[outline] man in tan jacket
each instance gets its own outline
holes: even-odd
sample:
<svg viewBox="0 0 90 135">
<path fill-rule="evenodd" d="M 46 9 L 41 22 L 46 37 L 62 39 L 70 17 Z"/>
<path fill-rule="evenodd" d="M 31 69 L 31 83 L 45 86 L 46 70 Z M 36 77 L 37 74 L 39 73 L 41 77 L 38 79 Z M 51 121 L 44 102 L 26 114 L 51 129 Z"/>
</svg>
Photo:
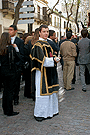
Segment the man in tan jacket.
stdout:
<svg viewBox="0 0 90 135">
<path fill-rule="evenodd" d="M 71 83 L 73 78 L 74 72 L 75 62 L 75 58 L 77 55 L 76 48 L 75 44 L 70 41 L 71 39 L 72 33 L 71 32 L 67 32 L 66 34 L 67 40 L 62 43 L 60 49 L 60 53 L 63 57 L 64 64 L 63 69 L 63 75 L 64 87 L 67 91 L 72 90 L 75 88 L 71 88 Z"/>
</svg>

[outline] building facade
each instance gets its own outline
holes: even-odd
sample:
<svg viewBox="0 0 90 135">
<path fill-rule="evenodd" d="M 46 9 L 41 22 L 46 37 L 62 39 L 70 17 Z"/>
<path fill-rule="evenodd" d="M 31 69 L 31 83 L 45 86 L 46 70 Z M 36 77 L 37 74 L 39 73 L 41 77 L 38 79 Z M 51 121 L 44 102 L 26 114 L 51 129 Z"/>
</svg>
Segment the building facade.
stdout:
<svg viewBox="0 0 90 135">
<path fill-rule="evenodd" d="M 57 9 L 55 9 L 53 13 L 48 17 L 47 13 L 48 7 L 48 2 L 45 0 L 31 0 L 33 1 L 34 9 L 34 17 L 33 15 L 34 22 L 35 23 L 31 24 L 32 28 L 32 32 L 33 31 L 37 28 L 42 24 L 44 24 L 48 25 L 49 29 L 51 29 L 55 30 L 56 34 L 56 36 L 57 36 L 59 40 L 60 38 L 60 28 L 61 30 L 61 36 L 66 36 L 66 30 L 67 18 L 63 12 L 61 15 L 61 26 L 60 23 L 60 14 L 59 14 Z M 0 0 L 0 36 L 2 32 L 4 32 L 8 31 L 9 26 L 12 24 L 13 24 L 14 18 L 14 10 L 15 0 Z M 19 24 L 17 25 L 18 29 L 18 33 L 23 33 L 28 32 L 28 24 Z M 73 29 L 73 30 L 75 34 L 75 31 L 76 27 L 74 22 L 70 20 L 69 24 L 69 28 Z M 24 19 L 22 18 L 21 18 L 22 20 Z M 23 0 L 26 1 L 28 0 Z"/>
</svg>

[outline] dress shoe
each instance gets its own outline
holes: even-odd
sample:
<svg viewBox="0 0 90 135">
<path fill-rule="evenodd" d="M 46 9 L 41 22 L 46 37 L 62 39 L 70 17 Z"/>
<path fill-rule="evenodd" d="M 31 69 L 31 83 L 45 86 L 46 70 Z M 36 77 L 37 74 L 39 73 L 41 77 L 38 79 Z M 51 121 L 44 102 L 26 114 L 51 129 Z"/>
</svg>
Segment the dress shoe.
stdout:
<svg viewBox="0 0 90 135">
<path fill-rule="evenodd" d="M 5 113 L 4 111 L 4 115 L 7 115 L 6 111 Z"/>
<path fill-rule="evenodd" d="M 19 112 L 13 112 L 9 114 L 5 114 L 8 116 L 14 116 L 19 114 Z"/>
<path fill-rule="evenodd" d="M 66 89 L 66 91 L 70 91 L 75 89 L 76 88 L 72 88 L 70 89 Z"/>
<path fill-rule="evenodd" d="M 82 89 L 83 92 L 86 92 L 86 90 Z"/>
<path fill-rule="evenodd" d="M 53 117 L 57 116 L 58 115 L 60 114 L 58 113 L 56 114 L 54 114 Z"/>
<path fill-rule="evenodd" d="M 34 115 L 35 120 L 39 122 L 42 122 L 44 119 L 44 117 L 35 117 Z"/>
</svg>

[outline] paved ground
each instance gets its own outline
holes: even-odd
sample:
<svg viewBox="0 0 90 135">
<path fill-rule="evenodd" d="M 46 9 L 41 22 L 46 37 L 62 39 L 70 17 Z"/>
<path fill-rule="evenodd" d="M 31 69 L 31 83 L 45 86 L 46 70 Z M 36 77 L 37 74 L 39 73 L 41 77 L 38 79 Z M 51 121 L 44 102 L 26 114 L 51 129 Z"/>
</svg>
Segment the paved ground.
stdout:
<svg viewBox="0 0 90 135">
<path fill-rule="evenodd" d="M 77 79 L 76 84 L 71 85 L 76 89 L 72 91 L 65 91 L 65 92 L 64 96 L 63 94 L 62 103 L 59 96 L 59 115 L 56 116 L 51 119 L 40 122 L 35 121 L 34 116 L 33 118 L 34 102 L 33 103 L 32 99 L 27 99 L 27 98 L 23 96 L 23 87 L 21 84 L 20 98 L 20 102 L 18 106 L 14 106 L 14 111 L 19 111 L 20 113 L 19 115 L 11 117 L 7 116 L 4 115 L 2 109 L 1 105 L 2 99 L 0 99 L 0 135 L 90 135 L 90 85 L 87 85 L 87 87 L 88 91 L 85 93 L 81 91 L 80 76 L 79 78 L 78 67 L 77 70 Z M 63 87 L 62 72 L 60 64 L 58 67 L 58 72 L 60 87 Z"/>
</svg>

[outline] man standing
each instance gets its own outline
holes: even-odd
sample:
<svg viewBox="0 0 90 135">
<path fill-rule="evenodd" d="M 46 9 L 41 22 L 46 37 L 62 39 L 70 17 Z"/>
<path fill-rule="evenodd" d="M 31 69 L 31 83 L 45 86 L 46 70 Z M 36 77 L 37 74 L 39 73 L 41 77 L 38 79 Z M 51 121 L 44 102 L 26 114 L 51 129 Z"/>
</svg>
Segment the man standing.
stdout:
<svg viewBox="0 0 90 135">
<path fill-rule="evenodd" d="M 9 33 L 11 37 L 11 44 L 16 44 L 19 50 L 21 59 L 20 63 L 16 62 L 17 69 L 16 76 L 16 86 L 14 94 L 14 105 L 18 105 L 19 101 L 19 96 L 20 84 L 21 70 L 22 66 L 24 62 L 24 43 L 21 39 L 16 36 L 17 31 L 17 27 L 15 25 L 11 25 L 9 28 Z"/>
<path fill-rule="evenodd" d="M 85 76 L 85 68 L 87 67 L 90 75 L 90 39 L 87 38 L 88 32 L 88 30 L 84 28 L 83 30 L 82 28 L 81 34 L 83 38 L 78 42 L 79 55 L 78 58 L 78 63 L 80 67 L 80 72 L 82 87 L 82 91 L 86 92 Z"/>
<path fill-rule="evenodd" d="M 63 75 L 64 87 L 67 91 L 72 90 L 75 88 L 71 88 L 71 82 L 73 78 L 74 72 L 75 62 L 75 58 L 77 55 L 76 51 L 76 47 L 75 44 L 70 41 L 71 39 L 72 33 L 71 32 L 67 32 L 66 34 L 67 40 L 62 43 L 60 47 L 60 53 L 63 57 L 64 64 L 63 67 Z"/>
<path fill-rule="evenodd" d="M 34 112 L 34 116 L 37 121 L 41 121 L 49 117 L 51 118 L 55 115 L 58 114 L 58 95 L 55 93 L 57 93 L 59 88 L 58 79 L 56 68 L 56 63 L 60 61 L 60 58 L 59 58 L 54 55 L 53 54 L 53 50 L 47 41 L 48 36 L 49 34 L 49 30 L 47 25 L 41 25 L 39 29 L 39 35 L 40 35 L 39 39 L 34 45 L 32 48 L 30 57 L 31 57 L 32 62 L 32 66 L 31 71 L 34 72 L 32 71 L 36 70 L 35 79 L 36 92 L 36 96 Z M 50 54 L 52 54 L 52 57 L 50 57 Z"/>
<path fill-rule="evenodd" d="M 58 40 L 57 40 L 55 31 L 53 30 L 49 30 L 49 35 L 47 41 L 51 46 L 52 48 L 55 52 L 58 57 L 58 53 L 60 49 L 58 44 Z"/>
</svg>

